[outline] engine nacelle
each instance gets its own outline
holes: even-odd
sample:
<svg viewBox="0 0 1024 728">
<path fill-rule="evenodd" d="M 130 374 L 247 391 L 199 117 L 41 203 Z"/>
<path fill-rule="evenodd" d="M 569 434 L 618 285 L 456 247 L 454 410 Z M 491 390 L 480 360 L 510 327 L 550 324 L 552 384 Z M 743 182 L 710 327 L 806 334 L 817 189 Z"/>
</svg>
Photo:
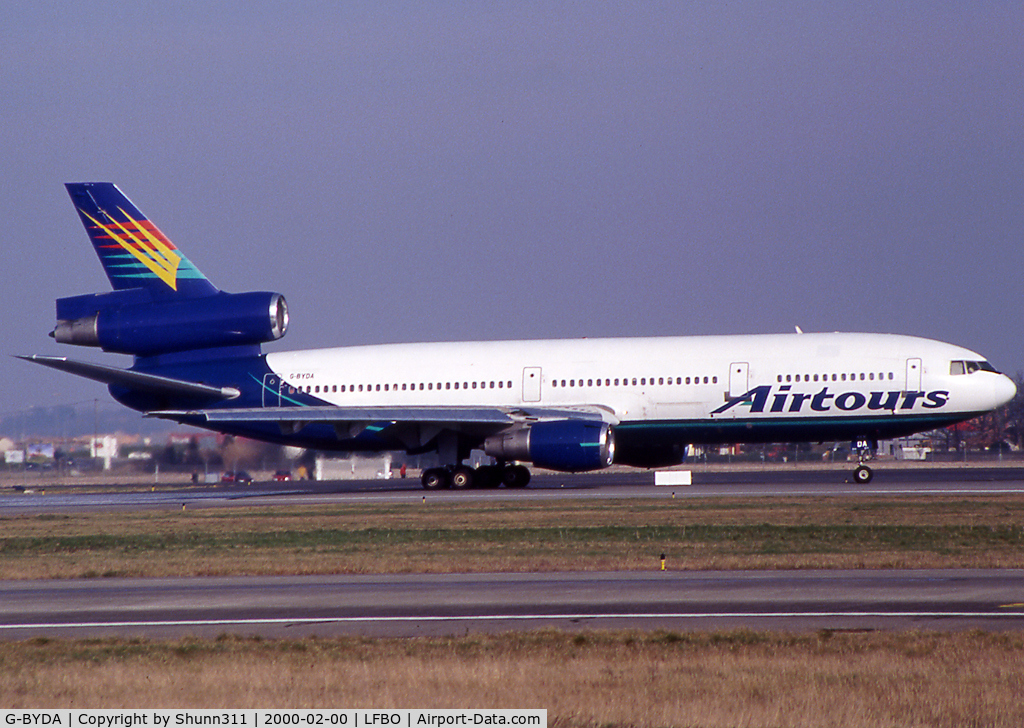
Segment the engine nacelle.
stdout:
<svg viewBox="0 0 1024 728">
<path fill-rule="evenodd" d="M 579 472 L 601 469 L 611 465 L 614 457 L 614 432 L 609 424 L 576 420 L 559 420 L 539 422 L 487 438 L 484 443 L 484 451 L 487 455 L 506 461 L 516 460 L 531 462 L 538 467 L 565 472 Z"/>
<path fill-rule="evenodd" d="M 172 300 L 147 300 L 143 293 L 116 291 L 112 293 L 61 299 L 57 303 L 58 323 L 51 335 L 60 343 L 101 347 L 104 351 L 146 356 L 187 350 L 264 343 L 278 339 L 287 331 L 288 313 L 284 297 L 277 293 L 259 292 L 232 294 L 220 292 L 210 296 Z"/>
</svg>

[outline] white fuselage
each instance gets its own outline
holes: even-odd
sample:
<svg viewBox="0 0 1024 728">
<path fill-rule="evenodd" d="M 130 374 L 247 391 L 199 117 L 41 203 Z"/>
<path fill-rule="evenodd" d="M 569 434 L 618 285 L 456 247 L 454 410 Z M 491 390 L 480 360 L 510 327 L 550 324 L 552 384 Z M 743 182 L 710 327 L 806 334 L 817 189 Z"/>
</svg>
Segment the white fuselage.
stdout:
<svg viewBox="0 0 1024 728">
<path fill-rule="evenodd" d="M 267 365 L 285 383 L 280 404 L 300 403 L 294 395 L 303 393 L 337 406 L 402 406 L 595 407 L 607 412 L 610 422 L 739 419 L 847 418 L 880 413 L 893 417 L 940 414 L 951 417 L 985 412 L 1008 401 L 1016 391 L 1010 378 L 988 371 L 952 374 L 952 362 L 983 362 L 982 356 L 961 347 L 922 338 L 895 335 L 830 333 L 814 334 L 431 343 L 362 346 L 267 354 Z M 728 403 L 747 394 L 746 401 Z"/>
</svg>

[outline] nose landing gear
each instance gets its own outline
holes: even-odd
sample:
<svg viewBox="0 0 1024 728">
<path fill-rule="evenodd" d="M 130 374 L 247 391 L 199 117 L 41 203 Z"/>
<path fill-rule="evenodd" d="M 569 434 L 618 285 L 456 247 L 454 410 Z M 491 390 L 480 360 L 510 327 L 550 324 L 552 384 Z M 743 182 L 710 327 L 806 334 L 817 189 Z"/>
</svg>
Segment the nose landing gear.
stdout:
<svg viewBox="0 0 1024 728">
<path fill-rule="evenodd" d="M 873 453 L 877 450 L 878 445 L 877 440 L 857 440 L 852 443 L 852 448 L 858 455 L 859 464 L 853 473 L 853 478 L 855 483 L 861 485 L 865 485 L 871 482 L 874 474 L 872 469 L 865 464 L 865 460 L 871 458 Z"/>
<path fill-rule="evenodd" d="M 871 468 L 861 463 L 854 471 L 853 476 L 855 483 L 865 485 L 871 482 L 873 476 L 873 472 Z"/>
</svg>

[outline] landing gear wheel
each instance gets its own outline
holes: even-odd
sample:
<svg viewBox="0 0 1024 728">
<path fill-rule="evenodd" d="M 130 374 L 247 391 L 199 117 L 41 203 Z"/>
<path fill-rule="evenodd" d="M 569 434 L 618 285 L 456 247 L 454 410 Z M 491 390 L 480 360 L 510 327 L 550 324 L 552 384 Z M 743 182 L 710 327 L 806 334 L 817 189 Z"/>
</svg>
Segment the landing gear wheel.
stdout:
<svg viewBox="0 0 1024 728">
<path fill-rule="evenodd" d="M 506 467 L 502 473 L 501 479 L 506 488 L 525 488 L 530 480 L 530 471 L 525 466 L 519 465 Z"/>
<path fill-rule="evenodd" d="M 871 482 L 873 476 L 873 472 L 871 468 L 864 465 L 859 465 L 854 471 L 853 475 L 855 483 L 865 485 Z"/>
<path fill-rule="evenodd" d="M 430 468 L 422 473 L 421 482 L 424 489 L 429 490 L 439 490 L 449 487 L 450 483 L 447 471 L 441 468 Z"/>
<path fill-rule="evenodd" d="M 451 474 L 451 486 L 453 489 L 464 490 L 472 488 L 474 484 L 474 479 L 475 473 L 472 468 L 464 466 L 459 466 L 454 469 Z"/>
</svg>

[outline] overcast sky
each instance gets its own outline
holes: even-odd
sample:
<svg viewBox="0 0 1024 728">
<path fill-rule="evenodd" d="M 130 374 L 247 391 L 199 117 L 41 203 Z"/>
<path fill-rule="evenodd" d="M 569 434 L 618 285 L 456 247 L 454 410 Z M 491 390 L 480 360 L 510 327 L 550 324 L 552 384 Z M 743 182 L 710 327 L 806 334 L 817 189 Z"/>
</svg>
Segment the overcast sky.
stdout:
<svg viewBox="0 0 1024 728">
<path fill-rule="evenodd" d="M 2 174 L 4 354 L 55 354 L 127 364 L 130 359 L 51 342 L 55 298 L 109 289 L 63 187 L 66 181 L 115 181 L 216 285 L 227 291 L 274 290 L 287 296 L 292 316 L 290 333 L 267 350 L 403 341 L 775 332 L 848 330 L 913 334 L 970 346 L 1010 373 L 1024 369 L 1021 317 L 1024 252 L 1024 4 L 1004 2 L 689 3 L 235 2 L 34 2 L 5 5 L 0 33 L 0 168 Z M 103 386 L 3 356 L 0 411 L 108 397 Z"/>
</svg>

